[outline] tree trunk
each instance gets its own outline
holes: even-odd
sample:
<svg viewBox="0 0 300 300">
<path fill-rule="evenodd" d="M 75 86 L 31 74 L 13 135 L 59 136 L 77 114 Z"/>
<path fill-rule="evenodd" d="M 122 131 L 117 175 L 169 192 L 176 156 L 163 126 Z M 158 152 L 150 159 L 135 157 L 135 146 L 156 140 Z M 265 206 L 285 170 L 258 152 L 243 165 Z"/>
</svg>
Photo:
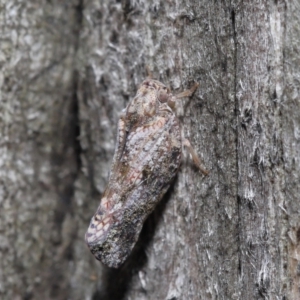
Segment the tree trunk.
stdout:
<svg viewBox="0 0 300 300">
<path fill-rule="evenodd" d="M 148 1 L 110 0 L 33 1 L 1 0 L 0 21 L 2 30 L 0 52 L 1 74 L 0 128 L 1 132 L 0 155 L 0 299 L 167 299 L 300 299 L 300 224 L 299 220 L 300 144 L 300 110 L 299 91 L 300 57 L 299 53 L 300 29 L 299 1 Z M 201 85 L 192 98 L 183 100 L 178 113 L 185 133 L 211 173 L 206 178 L 192 165 L 186 152 L 178 175 L 164 198 L 146 222 L 138 242 L 130 257 L 120 269 L 108 269 L 93 258 L 84 242 L 84 235 L 107 182 L 116 140 L 117 124 L 120 112 L 134 96 L 139 83 L 147 76 L 147 68 L 152 70 L 154 77 L 168 85 L 177 94 L 198 81 Z"/>
</svg>

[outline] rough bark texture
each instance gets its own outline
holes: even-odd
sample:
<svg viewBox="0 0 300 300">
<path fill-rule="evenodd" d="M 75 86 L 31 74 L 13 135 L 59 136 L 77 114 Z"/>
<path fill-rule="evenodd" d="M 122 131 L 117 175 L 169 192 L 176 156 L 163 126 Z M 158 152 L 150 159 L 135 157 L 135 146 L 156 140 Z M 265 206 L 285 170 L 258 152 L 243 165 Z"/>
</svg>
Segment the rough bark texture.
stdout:
<svg viewBox="0 0 300 300">
<path fill-rule="evenodd" d="M 214 1 L 110 0 L 34 1 L 0 0 L 1 41 L 0 50 L 0 131 L 0 298 L 5 300 L 16 299 L 280 299 L 300 299 L 300 224 L 299 220 L 300 144 L 300 52 L 299 1 Z M 172 187 L 154 212 L 146 222 L 138 243 L 125 265 L 119 270 L 108 270 L 93 258 L 84 243 L 84 234 L 106 184 L 115 143 L 118 115 L 135 93 L 137 86 L 147 75 L 146 66 L 152 70 L 155 77 L 179 92 L 199 81 L 200 87 L 191 100 L 184 100 L 179 113 L 185 135 L 189 138 L 211 173 L 204 178 L 185 156 L 181 169 Z"/>
</svg>

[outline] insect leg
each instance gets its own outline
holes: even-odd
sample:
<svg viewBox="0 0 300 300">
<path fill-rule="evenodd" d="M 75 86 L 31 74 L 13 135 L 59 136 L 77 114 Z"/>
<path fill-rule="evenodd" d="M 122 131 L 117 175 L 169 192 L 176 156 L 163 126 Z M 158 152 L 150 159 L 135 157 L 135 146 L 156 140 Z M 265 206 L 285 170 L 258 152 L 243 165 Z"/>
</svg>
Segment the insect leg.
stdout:
<svg viewBox="0 0 300 300">
<path fill-rule="evenodd" d="M 201 161 L 193 147 L 191 145 L 188 139 L 184 139 L 183 144 L 183 145 L 187 147 L 188 150 L 192 157 L 194 163 L 197 167 L 204 175 L 208 175 L 209 173 L 206 169 L 201 166 Z"/>
<path fill-rule="evenodd" d="M 178 99 L 186 97 L 191 97 L 198 87 L 199 85 L 199 83 L 195 83 L 191 88 L 182 92 L 177 95 L 176 96 L 177 100 Z"/>
<path fill-rule="evenodd" d="M 173 109 L 171 110 L 176 110 L 175 107 L 176 100 L 187 97 L 191 97 L 198 87 L 199 85 L 200 84 L 196 83 L 191 88 L 182 92 L 175 96 L 170 97 L 168 100 L 168 105 Z"/>
</svg>

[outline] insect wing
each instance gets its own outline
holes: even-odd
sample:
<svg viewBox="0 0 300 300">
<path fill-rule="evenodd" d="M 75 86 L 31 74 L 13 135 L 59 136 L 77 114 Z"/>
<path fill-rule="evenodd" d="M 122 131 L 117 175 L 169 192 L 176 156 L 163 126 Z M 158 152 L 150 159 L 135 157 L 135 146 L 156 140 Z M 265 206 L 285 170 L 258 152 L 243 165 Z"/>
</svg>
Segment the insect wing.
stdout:
<svg viewBox="0 0 300 300">
<path fill-rule="evenodd" d="M 181 140 L 179 124 L 175 114 L 164 111 L 151 118 L 146 122 L 139 126 L 133 126 L 127 135 L 125 144 L 123 147 L 122 155 L 115 161 L 107 188 L 104 193 L 97 211 L 92 220 L 86 236 L 87 243 L 91 251 L 98 260 L 111 267 L 119 267 L 125 260 L 130 253 L 136 242 L 145 220 L 165 193 L 176 174 L 180 164 L 181 158 Z"/>
</svg>

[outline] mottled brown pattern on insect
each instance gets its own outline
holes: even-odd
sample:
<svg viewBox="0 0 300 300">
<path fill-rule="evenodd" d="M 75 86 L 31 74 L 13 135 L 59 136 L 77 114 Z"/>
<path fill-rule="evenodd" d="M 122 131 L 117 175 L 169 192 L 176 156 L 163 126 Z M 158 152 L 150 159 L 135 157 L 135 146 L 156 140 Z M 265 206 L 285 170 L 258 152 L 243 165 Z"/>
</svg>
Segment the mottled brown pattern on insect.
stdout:
<svg viewBox="0 0 300 300">
<path fill-rule="evenodd" d="M 137 240 L 145 220 L 168 189 L 179 168 L 181 160 L 182 144 L 186 145 L 192 155 L 194 161 L 201 170 L 206 173 L 201 167 L 199 158 L 187 140 L 182 141 L 179 122 L 173 110 L 176 99 L 189 96 L 194 92 L 198 85 L 194 86 L 191 90 L 183 92 L 175 97 L 165 85 L 158 81 L 151 79 L 146 79 L 139 88 L 136 95 L 123 111 L 119 121 L 117 143 L 108 184 L 105 190 L 98 208 L 90 223 L 86 236 L 86 241 L 91 251 L 97 259 L 110 267 L 119 267 L 129 255 Z"/>
</svg>

